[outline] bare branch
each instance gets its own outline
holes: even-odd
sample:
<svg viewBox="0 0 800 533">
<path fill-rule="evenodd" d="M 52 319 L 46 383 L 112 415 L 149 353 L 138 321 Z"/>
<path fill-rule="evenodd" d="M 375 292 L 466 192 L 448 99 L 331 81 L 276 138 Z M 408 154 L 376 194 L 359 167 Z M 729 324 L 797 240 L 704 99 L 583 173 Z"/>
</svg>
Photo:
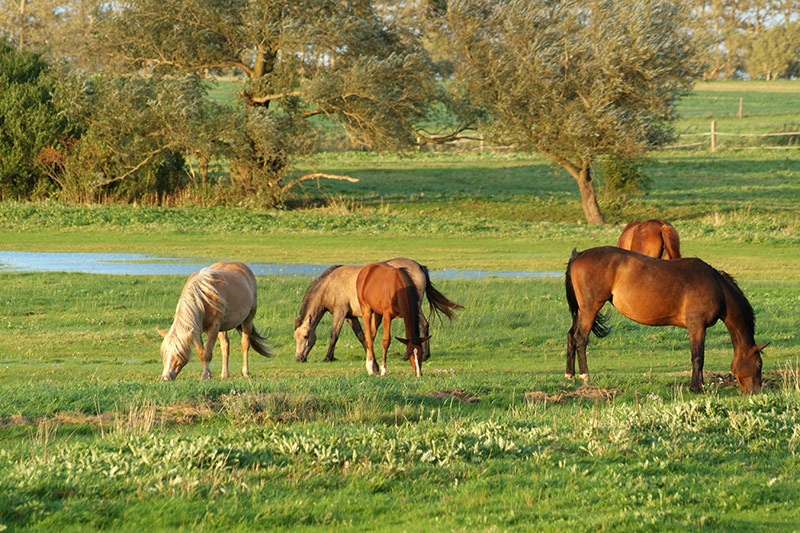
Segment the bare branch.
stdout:
<svg viewBox="0 0 800 533">
<path fill-rule="evenodd" d="M 355 183 L 359 182 L 359 179 L 350 177 L 351 176 L 329 174 L 325 173 L 310 173 L 293 180 L 282 188 L 281 192 L 285 193 L 300 183 L 308 180 L 321 178 L 334 180 L 347 181 Z"/>
</svg>

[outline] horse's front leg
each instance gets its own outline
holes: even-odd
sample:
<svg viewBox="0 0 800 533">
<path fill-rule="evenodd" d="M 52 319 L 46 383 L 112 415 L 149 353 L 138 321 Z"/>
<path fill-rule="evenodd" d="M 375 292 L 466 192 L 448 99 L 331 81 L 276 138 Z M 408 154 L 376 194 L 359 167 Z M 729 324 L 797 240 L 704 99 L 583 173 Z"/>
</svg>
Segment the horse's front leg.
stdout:
<svg viewBox="0 0 800 533">
<path fill-rule="evenodd" d="M 364 320 L 365 336 L 366 364 L 366 368 L 369 375 L 374 375 L 378 369 L 374 359 L 374 352 L 373 348 L 375 332 L 375 314 L 369 307 L 363 306 L 362 309 L 362 315 Z"/>
<path fill-rule="evenodd" d="M 221 379 L 227 379 L 229 375 L 229 370 L 228 366 L 229 362 L 229 340 L 226 331 L 220 331 L 217 336 L 220 346 L 222 354 L 222 366 Z"/>
<path fill-rule="evenodd" d="M 391 325 L 392 317 L 388 315 L 384 317 L 383 331 L 384 333 L 382 343 L 383 350 L 382 363 L 380 369 L 380 374 L 384 377 L 387 373 L 387 354 L 388 350 L 391 340 Z"/>
<path fill-rule="evenodd" d="M 211 378 L 211 374 L 209 366 L 212 358 L 213 350 L 219 331 L 219 325 L 214 325 L 207 330 L 207 334 L 208 336 L 205 347 L 198 346 L 198 353 L 200 356 L 203 367 L 203 371 L 200 379 L 207 379 Z"/>
<path fill-rule="evenodd" d="M 692 373 L 690 387 L 691 391 L 697 393 L 701 392 L 704 388 L 703 370 L 704 364 L 704 348 L 706 332 L 705 326 L 694 326 L 688 328 L 690 341 L 692 368 Z"/>
<path fill-rule="evenodd" d="M 338 311 L 333 312 L 333 318 L 328 350 L 326 355 L 323 361 L 330 362 L 335 361 L 334 352 L 335 346 L 338 340 L 339 335 L 345 319 L 345 315 Z"/>
</svg>

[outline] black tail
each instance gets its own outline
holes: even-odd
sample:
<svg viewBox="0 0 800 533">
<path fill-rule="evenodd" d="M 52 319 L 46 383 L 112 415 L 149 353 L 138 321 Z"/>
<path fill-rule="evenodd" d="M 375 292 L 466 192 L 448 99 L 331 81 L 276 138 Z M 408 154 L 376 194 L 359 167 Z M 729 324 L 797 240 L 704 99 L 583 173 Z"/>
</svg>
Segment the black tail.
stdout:
<svg viewBox="0 0 800 533">
<path fill-rule="evenodd" d="M 272 357 L 275 355 L 266 347 L 267 339 L 263 338 L 256 330 L 254 326 L 250 334 L 250 345 L 255 351 L 263 356 L 268 357 Z M 240 325 L 237 329 L 241 334 L 242 330 Z"/>
<path fill-rule="evenodd" d="M 573 327 L 574 327 L 579 309 L 579 307 L 571 277 L 571 267 L 574 260 L 580 256 L 576 249 L 573 249 L 571 256 L 568 262 L 565 274 L 565 280 L 566 296 L 573 321 Z M 611 326 L 607 324 L 610 317 L 607 313 L 598 312 L 594 320 L 591 330 L 599 339 L 606 336 L 611 332 Z"/>
<path fill-rule="evenodd" d="M 463 309 L 463 306 L 450 300 L 434 287 L 430 279 L 428 270 L 426 266 L 419 265 L 425 275 L 426 283 L 425 293 L 430 305 L 430 310 L 432 315 L 439 312 L 445 315 L 448 319 L 453 320 L 456 316 L 452 309 Z"/>
</svg>

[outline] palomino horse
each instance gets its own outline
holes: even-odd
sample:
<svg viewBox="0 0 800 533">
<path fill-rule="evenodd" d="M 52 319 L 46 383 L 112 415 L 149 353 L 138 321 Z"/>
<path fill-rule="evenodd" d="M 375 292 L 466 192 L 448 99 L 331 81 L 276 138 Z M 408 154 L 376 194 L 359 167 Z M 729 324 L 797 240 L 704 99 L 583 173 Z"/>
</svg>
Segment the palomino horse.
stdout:
<svg viewBox="0 0 800 533">
<path fill-rule="evenodd" d="M 222 380 L 228 377 L 229 344 L 227 334 L 230 329 L 237 328 L 242 336 L 243 367 L 242 376 L 249 377 L 248 350 L 251 345 L 260 354 L 269 357 L 273 356 L 262 342 L 266 340 L 255 331 L 252 321 L 257 309 L 257 286 L 254 274 L 246 265 L 236 262 L 227 263 L 219 262 L 190 275 L 185 284 L 178 302 L 172 326 L 168 332 L 159 331 L 164 338 L 161 347 L 163 366 L 162 381 L 173 380 L 188 361 L 192 345 L 196 347 L 203 366 L 202 379 L 211 378 L 209 367 L 216 337 L 219 338 L 223 357 Z M 201 333 L 207 333 L 208 337 L 204 348 Z"/>
<path fill-rule="evenodd" d="M 395 337 L 406 346 L 406 352 L 417 377 L 421 377 L 422 345 L 430 336 L 420 337 L 418 291 L 405 268 L 396 268 L 386 263 L 373 263 L 361 268 L 356 280 L 356 290 L 364 321 L 366 352 L 366 367 L 369 374 L 373 375 L 379 371 L 381 375 L 387 375 L 386 358 L 391 339 L 391 320 L 396 317 L 402 317 L 405 326 L 406 338 Z M 373 344 L 377 328 L 383 319 L 383 354 L 382 363 L 379 370 L 374 355 Z"/>
<path fill-rule="evenodd" d="M 688 329 L 691 351 L 692 369 L 691 390 L 698 393 L 703 387 L 704 342 L 707 329 L 721 319 L 730 332 L 734 353 L 731 369 L 744 393 L 759 393 L 761 388 L 762 351 L 766 345 L 756 345 L 754 339 L 755 318 L 752 307 L 732 277 L 696 258 L 686 258 L 668 261 L 652 258 L 611 246 L 588 249 L 580 253 L 573 251 L 566 270 L 566 294 L 573 320 L 568 336 L 566 367 L 566 378 L 573 379 L 575 371 L 575 354 L 577 350 L 581 378 L 588 384 L 586 352 L 590 330 L 600 337 L 607 335 L 610 329 L 604 324 L 608 316 L 599 313 L 605 302 L 610 301 L 623 315 L 636 322 L 653 326 L 674 325 Z"/>
<path fill-rule="evenodd" d="M 362 267 L 354 265 L 334 265 L 326 270 L 310 284 L 303 298 L 299 315 L 295 320 L 296 360 L 304 363 L 316 341 L 316 328 L 326 312 L 332 313 L 333 318 L 328 350 L 324 360 L 333 362 L 335 346 L 345 319 L 349 323 L 362 345 L 366 348 L 363 331 L 357 317 L 361 317 L 361 309 L 356 292 L 356 278 Z M 417 289 L 419 306 L 419 321 L 421 335 L 428 336 L 429 324 L 423 313 L 421 304 L 423 295 L 427 296 L 432 313 L 440 312 L 452 320 L 455 316 L 452 310 L 463 306 L 451 301 L 435 288 L 430 279 L 427 267 L 407 258 L 396 258 L 385 262 L 396 268 L 405 268 Z M 429 342 L 425 341 L 422 346 L 423 361 L 429 357 Z"/>
<path fill-rule="evenodd" d="M 679 237 L 674 227 L 667 221 L 656 219 L 652 219 L 642 222 L 635 220 L 629 223 L 624 229 L 617 243 L 618 247 L 652 257 L 664 259 L 676 259 L 681 257 Z"/>
</svg>

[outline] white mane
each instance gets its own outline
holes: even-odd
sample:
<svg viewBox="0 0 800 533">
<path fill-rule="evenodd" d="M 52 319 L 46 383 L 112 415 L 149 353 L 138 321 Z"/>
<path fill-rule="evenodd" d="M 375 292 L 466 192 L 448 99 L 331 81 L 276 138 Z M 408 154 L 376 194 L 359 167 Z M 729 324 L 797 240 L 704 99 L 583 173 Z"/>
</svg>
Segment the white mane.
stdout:
<svg viewBox="0 0 800 533">
<path fill-rule="evenodd" d="M 223 312 L 227 305 L 217 286 L 225 282 L 217 271 L 207 268 L 203 268 L 185 285 L 177 304 L 172 326 L 164 338 L 161 347 L 162 354 L 173 355 L 177 356 L 183 364 L 187 363 L 193 341 L 201 343 L 201 338 L 205 313 L 205 304 L 217 311 Z"/>
</svg>

